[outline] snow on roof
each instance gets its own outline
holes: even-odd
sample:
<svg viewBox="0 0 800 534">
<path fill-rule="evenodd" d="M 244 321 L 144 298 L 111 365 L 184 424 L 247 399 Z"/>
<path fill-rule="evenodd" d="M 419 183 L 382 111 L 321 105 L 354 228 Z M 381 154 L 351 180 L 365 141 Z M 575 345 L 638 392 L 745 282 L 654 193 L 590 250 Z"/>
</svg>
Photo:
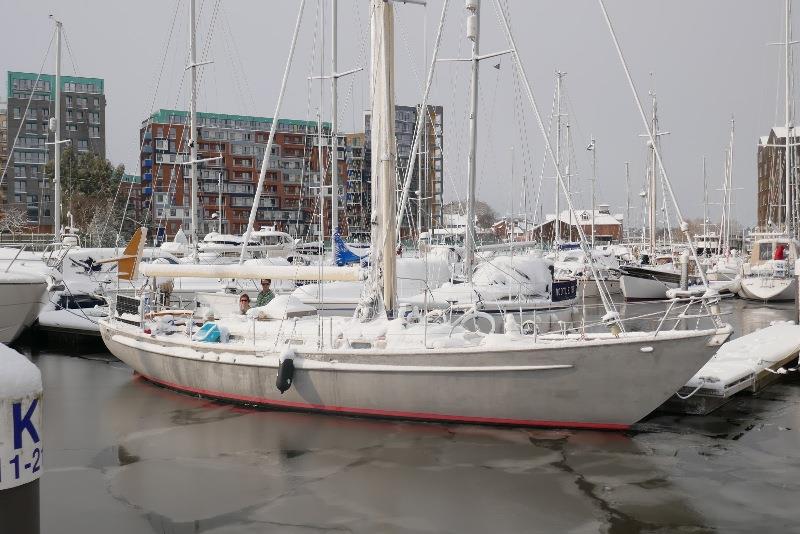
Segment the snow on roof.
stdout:
<svg viewBox="0 0 800 534">
<path fill-rule="evenodd" d="M 467 219 L 466 215 L 460 214 L 447 213 L 443 215 L 443 222 L 446 227 L 465 227 L 466 225 Z"/>
<path fill-rule="evenodd" d="M 0 376 L 0 391 L 3 397 L 9 399 L 17 399 L 33 394 L 41 393 L 42 389 L 41 373 L 37 367 L 21 354 L 3 344 L 0 344 L 0 368 L 2 372 Z"/>
<path fill-rule="evenodd" d="M 594 210 L 594 221 L 595 225 L 622 225 L 622 214 L 612 215 L 608 211 Z M 575 210 L 575 214 L 582 225 L 591 224 L 592 220 L 592 210 Z M 577 225 L 570 212 L 565 210 L 561 213 L 559 218 L 562 222 L 573 225 Z"/>
<path fill-rule="evenodd" d="M 772 133 L 774 133 L 775 137 L 781 139 L 785 139 L 786 137 L 787 128 L 784 126 L 774 126 L 771 130 Z M 796 127 L 791 127 L 791 137 L 796 137 L 800 134 Z"/>
</svg>

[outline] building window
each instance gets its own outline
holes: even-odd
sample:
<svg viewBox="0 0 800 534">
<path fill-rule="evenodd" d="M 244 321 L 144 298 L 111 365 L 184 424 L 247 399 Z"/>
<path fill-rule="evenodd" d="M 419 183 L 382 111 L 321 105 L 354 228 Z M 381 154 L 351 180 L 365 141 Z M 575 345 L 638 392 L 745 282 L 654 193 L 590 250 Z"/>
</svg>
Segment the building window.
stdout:
<svg viewBox="0 0 800 534">
<path fill-rule="evenodd" d="M 73 106 L 73 98 L 70 96 L 66 96 L 65 99 L 65 103 L 68 108 Z"/>
<path fill-rule="evenodd" d="M 88 99 L 85 97 L 77 97 L 76 101 L 77 103 L 77 107 L 82 108 L 87 108 L 88 106 Z"/>
<path fill-rule="evenodd" d="M 79 139 L 77 142 L 77 146 L 78 150 L 79 151 L 83 152 L 88 151 L 88 140 L 83 139 Z"/>
<path fill-rule="evenodd" d="M 93 124 L 99 124 L 100 122 L 100 116 L 99 112 L 92 112 L 88 114 L 89 118 L 89 122 Z"/>
<path fill-rule="evenodd" d="M 96 126 L 93 126 L 89 127 L 89 136 L 95 138 L 99 138 L 100 136 L 100 128 Z"/>
<path fill-rule="evenodd" d="M 17 180 L 19 181 L 15 181 L 15 185 L 14 189 L 15 193 L 22 193 L 26 192 L 26 183 L 25 181 Z"/>
<path fill-rule="evenodd" d="M 96 97 L 94 98 L 93 99 L 93 106 L 95 107 L 99 107 L 100 105 L 100 99 Z"/>
</svg>

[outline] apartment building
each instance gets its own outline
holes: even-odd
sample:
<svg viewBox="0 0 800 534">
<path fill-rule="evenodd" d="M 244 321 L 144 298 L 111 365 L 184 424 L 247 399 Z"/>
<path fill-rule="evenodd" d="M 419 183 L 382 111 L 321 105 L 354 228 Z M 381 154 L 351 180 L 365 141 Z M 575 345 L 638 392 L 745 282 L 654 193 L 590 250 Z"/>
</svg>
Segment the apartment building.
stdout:
<svg viewBox="0 0 800 534">
<path fill-rule="evenodd" d="M 48 124 L 55 113 L 55 75 L 18 72 L 8 72 L 7 115 L 7 156 L 10 161 L 9 169 L 0 194 L 4 206 L 17 206 L 25 209 L 31 227 L 41 232 L 52 232 L 54 227 L 53 214 L 53 182 L 46 179 L 44 172 L 45 165 L 54 155 L 54 133 Z M 68 141 L 78 152 L 92 152 L 105 157 L 106 149 L 105 135 L 106 113 L 106 101 L 104 79 L 67 76 L 61 76 L 61 101 L 60 138 Z"/>
<path fill-rule="evenodd" d="M 200 237 L 221 227 L 223 233 L 241 234 L 245 232 L 272 123 L 272 118 L 200 112 L 198 116 L 198 159 L 209 160 L 198 164 L 198 233 Z M 132 204 L 136 219 L 168 240 L 180 229 L 189 230 L 191 218 L 191 185 L 189 164 L 189 115 L 186 111 L 160 109 L 142 122 L 139 134 L 141 153 L 141 182 L 135 185 Z M 318 239 L 320 234 L 320 176 L 318 123 L 311 121 L 280 119 L 256 216 L 256 227 L 271 226 L 305 239 Z M 330 185 L 330 123 L 322 123 L 323 184 Z M 339 135 L 336 154 L 339 178 L 347 176 L 346 140 Z M 330 237 L 330 187 L 324 189 L 323 236 Z"/>
<path fill-rule="evenodd" d="M 442 226 L 443 186 L 443 106 L 427 105 L 423 133 L 419 145 L 417 160 L 411 180 L 408 209 L 401 222 L 401 237 L 407 238 L 415 234 L 417 227 L 423 231 Z M 398 172 L 399 179 L 398 188 L 402 186 L 402 181 L 405 177 L 410 160 L 413 140 L 421 106 L 399 106 L 395 106 L 395 130 L 397 142 Z M 371 119 L 369 111 L 365 116 L 364 185 L 366 198 L 369 199 L 371 194 Z"/>
</svg>

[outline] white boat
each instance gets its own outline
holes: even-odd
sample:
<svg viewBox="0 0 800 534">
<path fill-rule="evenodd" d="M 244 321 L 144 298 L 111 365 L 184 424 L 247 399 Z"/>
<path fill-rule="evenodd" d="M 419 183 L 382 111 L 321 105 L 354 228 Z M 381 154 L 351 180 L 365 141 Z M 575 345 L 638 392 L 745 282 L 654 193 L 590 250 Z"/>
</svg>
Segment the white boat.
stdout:
<svg viewBox="0 0 800 534">
<path fill-rule="evenodd" d="M 424 302 L 425 296 L 417 297 L 434 288 L 438 288 L 450 279 L 451 274 L 450 265 L 442 255 L 432 255 L 427 258 L 397 258 L 397 290 L 400 303 L 414 303 L 420 305 Z M 323 309 L 327 311 L 342 311 L 351 312 L 355 310 L 361 300 L 364 289 L 364 281 L 339 281 L 335 282 L 312 282 L 298 286 L 291 294 L 300 301 L 317 309 Z M 329 267 L 321 267 L 322 272 Z"/>
<path fill-rule="evenodd" d="M 540 312 L 568 311 L 576 301 L 578 283 L 573 279 L 560 280 L 553 277 L 553 263 L 540 256 L 529 254 L 520 254 L 512 256 L 503 255 L 485 259 L 475 266 L 472 273 L 471 281 L 459 283 L 445 282 L 440 286 L 403 300 L 413 305 L 424 307 L 460 310 L 468 310 L 473 308 L 490 313 L 503 313 L 507 311 Z"/>
<path fill-rule="evenodd" d="M 202 240 L 198 242 L 196 255 L 187 237 L 183 231 L 179 230 L 172 241 L 162 243 L 158 249 L 185 262 L 214 264 L 225 263 L 237 263 L 240 257 L 244 240 L 243 236 L 213 232 L 206 234 Z M 246 259 L 271 258 L 286 258 L 291 256 L 295 250 L 294 240 L 288 233 L 277 231 L 274 227 L 266 226 L 252 232 L 245 250 Z"/>
<path fill-rule="evenodd" d="M 621 429 L 641 419 L 683 385 L 730 335 L 731 327 L 720 322 L 711 303 L 708 327 L 690 331 L 658 329 L 646 332 L 628 332 L 605 294 L 602 303 L 610 308 L 602 320 L 611 332 L 564 332 L 542 336 L 534 329 L 526 336 L 511 314 L 506 314 L 506 333 L 485 335 L 467 330 L 463 325 L 484 313 L 475 309 L 450 320 L 444 314 L 415 310 L 398 315 L 395 284 L 396 244 L 396 145 L 394 133 L 393 3 L 372 0 L 372 151 L 389 156 L 373 159 L 373 230 L 371 268 L 362 303 L 353 318 L 325 317 L 311 312 L 290 297 L 279 297 L 265 307 L 251 309 L 248 314 L 206 322 L 199 330 L 183 311 L 148 309 L 148 302 L 122 298 L 112 318 L 100 321 L 103 339 L 111 352 L 148 380 L 174 389 L 237 402 L 300 410 L 441 421 Z M 191 275 L 282 278 L 309 279 L 315 267 L 280 266 L 141 265 L 144 276 Z M 359 280 L 360 269 L 332 267 L 325 270 L 324 279 Z M 529 97 L 533 98 L 521 60 L 513 54 Z M 499 12 L 510 48 L 516 50 L 504 12 Z M 284 77 L 271 134 L 273 138 L 285 86 Z M 469 2 L 471 16 L 478 17 L 478 2 Z M 258 186 L 266 174 L 266 158 Z M 472 54 L 478 55 L 476 34 Z M 469 25 L 477 32 L 477 20 Z"/>
<path fill-rule="evenodd" d="M 765 302 L 795 300 L 797 289 L 797 279 L 794 275 L 794 263 L 797 258 L 798 240 L 782 235 L 763 235 L 755 240 L 748 263 L 743 264 L 738 295 L 743 298 Z"/>
<path fill-rule="evenodd" d="M 626 300 L 661 300 L 666 298 L 667 291 L 679 288 L 681 276 L 680 272 L 671 262 L 658 265 L 624 265 L 620 267 L 621 274 L 619 279 L 621 290 Z"/>
<path fill-rule="evenodd" d="M 42 304 L 42 300 L 47 290 L 48 285 L 44 276 L 34 273 L 25 273 L 14 271 L 6 272 L 0 271 L 0 342 L 7 343 L 14 341 L 23 330 L 34 322 Z"/>
<path fill-rule="evenodd" d="M 573 279 L 577 280 L 578 300 L 585 297 L 594 298 L 599 297 L 598 286 L 588 265 L 587 255 L 580 249 L 558 251 L 554 265 L 556 278 L 560 280 Z M 610 294 L 621 294 L 620 280 L 619 261 L 611 248 L 604 250 L 592 250 L 592 256 L 601 282 L 608 290 Z"/>
</svg>

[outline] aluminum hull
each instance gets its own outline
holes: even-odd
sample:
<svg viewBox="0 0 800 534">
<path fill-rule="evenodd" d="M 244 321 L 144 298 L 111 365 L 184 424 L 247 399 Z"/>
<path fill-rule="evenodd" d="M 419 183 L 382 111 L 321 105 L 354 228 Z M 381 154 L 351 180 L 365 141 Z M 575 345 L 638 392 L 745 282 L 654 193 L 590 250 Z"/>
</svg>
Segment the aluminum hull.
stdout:
<svg viewBox="0 0 800 534">
<path fill-rule="evenodd" d="M 281 396 L 275 385 L 279 354 L 242 345 L 190 344 L 185 336 L 161 336 L 154 338 L 130 326 L 105 320 L 100 322 L 103 340 L 112 353 L 145 378 L 174 389 L 231 401 L 290 409 L 409 419 L 515 425 L 620 429 L 629 427 L 663 403 L 706 363 L 730 333 L 730 328 L 676 333 L 668 332 L 623 340 L 608 337 L 590 342 L 576 340 L 532 344 L 515 350 L 482 346 L 453 349 L 393 351 L 344 349 L 296 353 L 294 381 L 290 389 Z"/>
</svg>

